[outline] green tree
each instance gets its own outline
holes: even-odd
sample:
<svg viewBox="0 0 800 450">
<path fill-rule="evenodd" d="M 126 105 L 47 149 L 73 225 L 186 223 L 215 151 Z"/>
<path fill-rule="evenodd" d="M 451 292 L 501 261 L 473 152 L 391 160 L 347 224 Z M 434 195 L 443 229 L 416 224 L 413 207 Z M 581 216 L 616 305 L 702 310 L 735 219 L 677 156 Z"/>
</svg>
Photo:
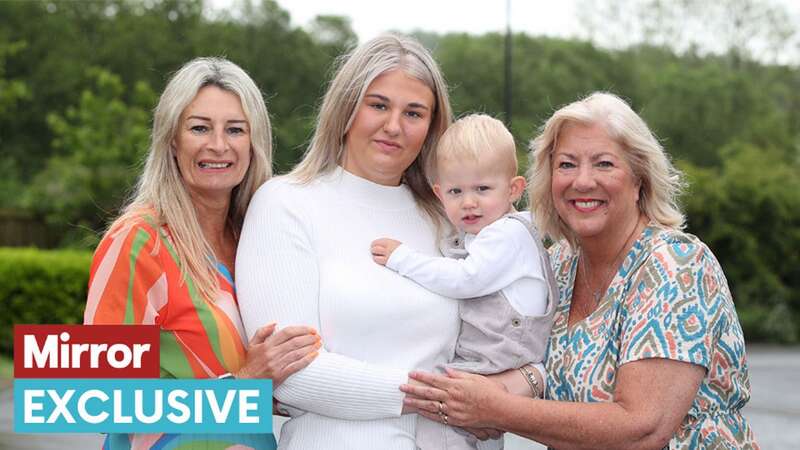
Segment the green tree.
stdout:
<svg viewBox="0 0 800 450">
<path fill-rule="evenodd" d="M 716 254 L 725 271 L 748 339 L 796 342 L 800 339 L 800 275 L 800 213 L 800 163 L 786 159 L 782 149 L 761 148 L 745 143 L 735 143 L 725 148 L 722 168 L 699 168 L 683 164 L 691 183 L 691 190 L 684 200 L 689 220 L 689 230 L 702 238 Z"/>
<path fill-rule="evenodd" d="M 20 103 L 30 99 L 30 93 L 26 83 L 22 80 L 6 78 L 5 66 L 7 57 L 23 50 L 25 46 L 24 42 L 5 42 L 0 35 L 0 123 L 14 123 L 14 116 L 18 113 Z M 19 206 L 19 199 L 24 187 L 18 172 L 18 164 L 16 160 L 11 158 L 2 158 L 0 162 L 0 173 L 5 174 L 0 179 L 0 191 L 2 195 L 0 199 L 0 210 L 13 208 Z M 8 151 L 13 142 L 8 142 L 0 133 L 0 150 Z"/>
<path fill-rule="evenodd" d="M 105 70 L 94 68 L 87 71 L 94 82 L 94 89 L 83 91 L 77 106 L 68 107 L 65 114 L 53 113 L 48 116 L 48 122 L 55 137 L 52 146 L 58 152 L 47 161 L 45 169 L 37 175 L 30 189 L 30 203 L 32 208 L 44 216 L 47 222 L 64 232 L 61 244 L 95 244 L 92 240 L 80 242 L 87 235 L 91 238 L 103 229 L 109 218 L 117 213 L 140 170 L 140 164 L 147 149 L 149 137 L 150 111 L 155 104 L 156 96 L 146 83 L 140 82 L 134 86 L 129 99 L 124 98 L 126 87 L 117 76 Z"/>
</svg>

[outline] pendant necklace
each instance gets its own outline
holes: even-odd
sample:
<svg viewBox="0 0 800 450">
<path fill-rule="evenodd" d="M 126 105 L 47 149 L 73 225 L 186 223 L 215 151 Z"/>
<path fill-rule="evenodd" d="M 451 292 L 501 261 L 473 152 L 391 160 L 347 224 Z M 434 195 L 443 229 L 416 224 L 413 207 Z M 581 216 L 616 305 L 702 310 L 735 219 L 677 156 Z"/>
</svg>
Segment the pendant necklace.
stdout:
<svg viewBox="0 0 800 450">
<path fill-rule="evenodd" d="M 618 265 L 622 262 L 619 261 L 620 257 L 629 246 L 639 226 L 639 221 L 638 219 L 632 230 L 625 241 L 612 260 L 612 264 L 603 275 L 602 282 L 597 290 L 592 290 L 590 285 L 588 276 L 589 272 L 587 259 L 586 259 L 581 252 L 580 259 L 580 267 L 583 272 L 583 282 L 585 287 L 591 296 L 595 307 L 599 304 L 601 297 L 605 290 L 607 285 L 611 280 L 607 279 L 617 270 Z"/>
</svg>

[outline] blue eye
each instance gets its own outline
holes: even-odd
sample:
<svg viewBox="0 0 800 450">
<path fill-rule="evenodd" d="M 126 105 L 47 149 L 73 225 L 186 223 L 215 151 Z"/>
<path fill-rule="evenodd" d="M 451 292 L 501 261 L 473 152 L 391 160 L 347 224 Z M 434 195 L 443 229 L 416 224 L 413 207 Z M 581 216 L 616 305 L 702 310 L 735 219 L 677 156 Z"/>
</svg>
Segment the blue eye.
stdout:
<svg viewBox="0 0 800 450">
<path fill-rule="evenodd" d="M 419 112 L 415 111 L 409 111 L 406 113 L 409 117 L 416 118 L 421 118 L 422 116 Z"/>
<path fill-rule="evenodd" d="M 485 185 L 481 185 L 476 188 L 478 192 L 483 192 L 491 190 L 491 187 Z"/>
<path fill-rule="evenodd" d="M 191 127 L 190 126 L 190 130 L 195 133 L 199 134 L 207 132 L 209 129 L 209 127 L 205 125 L 195 125 Z"/>
<path fill-rule="evenodd" d="M 604 161 L 600 161 L 596 164 L 600 167 L 603 168 L 610 168 L 614 167 L 614 164 L 610 161 L 605 160 Z"/>
<path fill-rule="evenodd" d="M 244 134 L 245 131 L 244 128 L 240 127 L 229 127 L 227 130 L 229 134 L 235 135 Z"/>
<path fill-rule="evenodd" d="M 571 162 L 563 161 L 558 164 L 558 168 L 561 169 L 571 169 L 577 167 Z"/>
</svg>

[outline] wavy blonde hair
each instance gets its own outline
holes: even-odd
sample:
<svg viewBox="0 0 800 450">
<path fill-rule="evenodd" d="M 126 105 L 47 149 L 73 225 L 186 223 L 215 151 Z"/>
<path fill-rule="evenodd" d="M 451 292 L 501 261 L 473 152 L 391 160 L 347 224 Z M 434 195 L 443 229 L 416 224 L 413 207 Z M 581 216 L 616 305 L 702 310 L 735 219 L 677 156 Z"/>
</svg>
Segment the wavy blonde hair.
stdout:
<svg viewBox="0 0 800 450">
<path fill-rule="evenodd" d="M 540 133 L 530 144 L 532 164 L 529 173 L 529 186 L 528 191 L 531 209 L 540 231 L 554 240 L 566 239 L 573 247 L 577 247 L 577 238 L 556 212 L 552 195 L 552 155 L 558 143 L 559 134 L 566 123 L 575 123 L 585 125 L 601 124 L 610 137 L 621 144 L 624 156 L 636 178 L 641 181 L 638 208 L 650 220 L 668 228 L 681 229 L 685 226 L 685 217 L 678 203 L 678 198 L 685 186 L 682 173 L 674 167 L 660 143 L 641 117 L 633 111 L 627 103 L 616 95 L 605 92 L 595 92 L 558 110 L 547 120 Z"/>
<path fill-rule="evenodd" d="M 269 117 L 262 93 L 247 73 L 233 62 L 220 58 L 197 58 L 188 62 L 172 76 L 164 90 L 155 109 L 149 150 L 144 167 L 131 200 L 111 228 L 119 223 L 139 219 L 145 214 L 153 213 L 158 227 L 168 225 L 184 280 L 190 279 L 203 297 L 213 301 L 219 288 L 213 248 L 203 234 L 194 205 L 186 188 L 171 147 L 178 130 L 181 115 L 202 87 L 215 86 L 238 96 L 249 124 L 251 141 L 250 163 L 242 182 L 233 189 L 226 224 L 238 240 L 246 211 L 254 192 L 272 175 L 272 138 Z"/>
<path fill-rule="evenodd" d="M 327 90 L 318 114 L 315 132 L 303 158 L 288 175 L 301 183 L 307 183 L 321 175 L 331 171 L 341 164 L 345 148 L 345 137 L 350 128 L 367 89 L 374 79 L 388 71 L 400 70 L 424 83 L 433 92 L 435 99 L 434 111 L 429 130 L 419 155 L 404 173 L 403 180 L 410 188 L 419 207 L 428 214 L 438 227 L 442 222 L 443 211 L 431 188 L 432 180 L 430 176 L 438 140 L 452 120 L 452 116 L 446 83 L 437 64 L 428 50 L 413 38 L 396 34 L 383 34 L 359 46 L 339 59 L 338 68 Z"/>
</svg>

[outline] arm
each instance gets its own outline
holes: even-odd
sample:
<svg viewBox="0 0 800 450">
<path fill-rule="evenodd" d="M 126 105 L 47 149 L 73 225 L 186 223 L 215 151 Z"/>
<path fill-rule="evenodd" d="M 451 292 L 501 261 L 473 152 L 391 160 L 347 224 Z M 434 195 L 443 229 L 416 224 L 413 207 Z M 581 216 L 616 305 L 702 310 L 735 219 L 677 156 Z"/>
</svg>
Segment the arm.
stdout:
<svg viewBox="0 0 800 450">
<path fill-rule="evenodd" d="M 385 266 L 411 279 L 427 289 L 440 295 L 462 299 L 478 297 L 503 289 L 518 279 L 535 274 L 544 282 L 529 232 L 522 224 L 515 220 L 504 219 L 487 226 L 476 236 L 469 249 L 469 255 L 463 259 L 440 257 L 433 257 L 416 252 L 406 245 L 399 245 L 393 249 L 386 244 L 388 257 Z M 398 242 L 383 239 L 373 242 L 373 254 L 376 254 L 376 244 L 383 241 Z"/>
<path fill-rule="evenodd" d="M 716 289 L 717 295 L 708 295 L 724 282 L 724 276 L 713 258 L 704 246 L 683 242 L 672 244 L 675 248 L 656 248 L 631 284 L 636 286 L 650 279 L 655 272 L 665 275 L 654 288 L 634 292 L 624 301 L 627 311 L 621 323 L 619 367 L 616 371 L 612 402 L 592 403 L 541 401 L 510 397 L 500 393 L 487 394 L 489 398 L 481 398 L 481 389 L 487 390 L 491 388 L 473 375 L 464 376 L 464 388 L 453 408 L 464 411 L 458 403 L 477 405 L 476 398 L 485 403 L 482 410 L 476 407 L 471 416 L 462 416 L 457 419 L 469 423 L 483 423 L 530 437 L 558 448 L 660 448 L 673 436 L 698 394 L 698 389 L 704 378 L 715 345 L 719 319 L 709 317 L 702 333 L 687 334 L 681 330 L 696 328 L 697 317 L 690 311 L 709 310 L 714 305 L 725 303 L 726 290 Z M 640 333 L 644 324 L 665 324 L 660 331 L 666 340 L 675 344 L 668 346 L 643 345 L 642 341 L 652 335 Z M 413 378 L 436 384 L 452 392 L 457 391 L 444 380 L 437 380 L 427 373 Z M 439 400 L 447 391 L 428 391 L 426 398 Z"/>
<path fill-rule="evenodd" d="M 403 387 L 404 391 L 427 399 L 423 401 L 408 399 L 409 404 L 417 401 L 423 415 L 433 420 L 439 420 L 430 400 L 444 401 L 450 424 L 459 426 L 488 427 L 515 433 L 560 449 L 626 448 L 662 448 L 670 439 L 689 410 L 705 372 L 703 367 L 678 361 L 662 359 L 648 359 L 625 364 L 619 369 L 613 402 L 583 403 L 531 399 L 511 394 L 481 376 L 453 371 L 449 373 L 453 378 L 424 373 L 412 373 L 412 378 L 430 384 L 430 388 L 417 388 L 407 385 Z"/>
<path fill-rule="evenodd" d="M 307 216 L 314 199 L 300 196 L 297 187 L 277 178 L 261 188 L 254 197 L 247 214 L 237 253 L 237 284 L 243 321 L 249 337 L 267 321 L 275 321 L 279 324 L 306 325 L 319 330 L 319 275 L 316 255 L 312 243 L 313 225 Z M 323 347 L 319 355 L 308 367 L 289 377 L 275 391 L 276 398 L 282 403 L 307 411 L 332 417 L 355 420 L 365 420 L 400 416 L 403 394 L 396 388 L 408 380 L 405 371 L 377 366 L 329 351 Z"/>
<path fill-rule="evenodd" d="M 84 324 L 155 324 L 157 318 L 167 313 L 167 280 L 159 255 L 153 252 L 158 238 L 155 229 L 142 223 L 132 220 L 126 223 L 116 224 L 104 237 L 95 252 L 90 270 L 89 286 L 84 318 Z"/>
<path fill-rule="evenodd" d="M 84 320 L 85 324 L 166 324 L 169 308 L 168 285 L 170 281 L 166 274 L 160 252 L 166 251 L 157 230 L 148 223 L 132 221 L 114 227 L 104 238 L 96 250 L 90 272 L 89 290 Z M 291 327 L 275 332 L 275 323 L 260 328 L 247 347 L 245 362 L 234 375 L 238 378 L 271 378 L 277 387 L 284 378 L 308 364 L 316 356 L 315 352 L 319 347 L 319 339 L 314 330 L 307 327 Z M 227 372 L 221 361 L 214 360 L 201 361 L 211 369 L 207 376 Z"/>
</svg>

